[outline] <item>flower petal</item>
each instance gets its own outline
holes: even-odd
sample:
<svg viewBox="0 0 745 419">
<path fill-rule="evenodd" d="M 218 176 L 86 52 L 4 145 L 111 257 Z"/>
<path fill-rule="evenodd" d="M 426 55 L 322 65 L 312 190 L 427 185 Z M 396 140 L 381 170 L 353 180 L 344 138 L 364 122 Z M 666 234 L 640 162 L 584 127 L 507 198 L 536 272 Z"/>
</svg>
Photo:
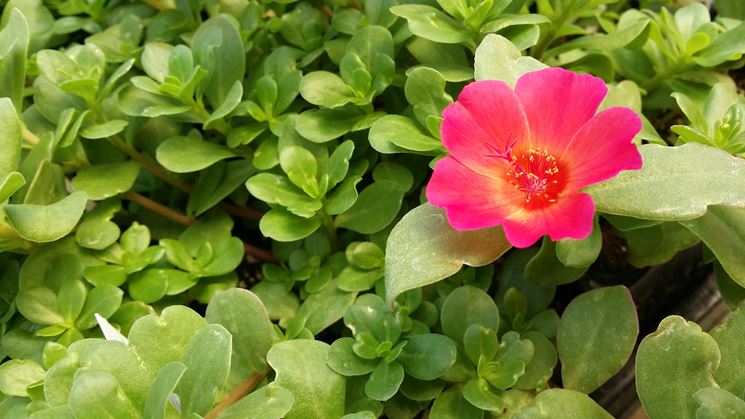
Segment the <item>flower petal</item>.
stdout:
<svg viewBox="0 0 745 419">
<path fill-rule="evenodd" d="M 607 88 L 603 80 L 590 75 L 582 75 L 559 68 L 550 68 L 524 74 L 517 81 L 515 91 L 521 103 L 530 127 L 531 148 L 543 147 L 553 154 L 561 154 L 578 129 L 594 115 L 607 92 Z"/>
<path fill-rule="evenodd" d="M 642 165 L 642 159 L 636 145 L 632 143 L 632 139 L 641 130 L 641 118 L 631 109 L 619 107 L 605 109 L 581 127 L 572 140 L 563 157 L 568 169 L 568 189 L 574 190 L 609 179 L 623 170 L 633 170 L 640 169 Z"/>
<path fill-rule="evenodd" d="M 457 230 L 471 230 L 495 226 L 501 224 L 509 213 L 515 210 L 513 203 L 515 199 L 515 189 L 510 185 L 500 178 L 490 178 L 473 171 L 452 157 L 446 157 L 437 162 L 431 179 L 426 189 L 427 198 L 431 204 L 445 209 L 450 225 Z"/>
<path fill-rule="evenodd" d="M 441 127 L 441 132 L 444 145 L 451 155 L 468 167 L 483 174 L 490 175 L 496 171 L 503 172 L 501 160 L 495 157 L 489 157 L 505 151 L 510 143 L 526 138 L 528 134 L 527 122 L 519 101 L 510 87 L 503 82 L 494 80 L 473 82 L 464 87 L 456 102 L 449 105 L 443 110 L 443 121 Z"/>
<path fill-rule="evenodd" d="M 595 206 L 590 195 L 583 193 L 572 193 L 563 196 L 553 205 L 534 211 L 524 211 L 513 214 L 504 222 L 503 227 L 506 237 L 513 246 L 520 248 L 528 247 L 535 243 L 541 236 L 548 234 L 553 241 L 567 238 L 582 239 L 588 236 L 592 231 Z"/>
</svg>

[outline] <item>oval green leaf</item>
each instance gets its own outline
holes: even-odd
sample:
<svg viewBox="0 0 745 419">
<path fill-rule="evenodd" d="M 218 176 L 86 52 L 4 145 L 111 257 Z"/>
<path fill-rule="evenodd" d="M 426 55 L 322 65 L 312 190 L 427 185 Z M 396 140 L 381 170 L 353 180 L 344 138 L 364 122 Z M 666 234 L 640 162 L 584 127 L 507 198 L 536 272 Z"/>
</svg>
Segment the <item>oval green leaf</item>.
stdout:
<svg viewBox="0 0 745 419">
<path fill-rule="evenodd" d="M 459 271 L 464 264 L 471 266 L 483 266 L 497 259 L 512 247 L 500 228 L 490 228 L 473 231 L 457 231 L 450 226 L 443 210 L 428 204 L 424 204 L 407 213 L 392 230 L 387 242 L 385 269 L 386 273 L 385 281 L 387 297 L 389 305 L 400 294 L 408 290 L 435 283 Z"/>
<path fill-rule="evenodd" d="M 557 333 L 557 347 L 562 366 L 562 381 L 565 388 L 587 393 L 594 391 L 622 368 L 629 358 L 633 350 L 639 329 L 634 303 L 628 290 L 623 285 L 596 289 L 582 294 L 574 299 L 564 311 Z"/>
<path fill-rule="evenodd" d="M 690 143 L 677 147 L 668 147 L 650 144 L 638 147 L 644 162 L 641 170 L 625 171 L 605 182 L 588 187 L 584 190 L 592 195 L 598 212 L 651 220 L 670 221 L 690 220 L 705 215 L 708 205 L 721 205 L 745 208 L 745 161 L 718 149 L 697 143 Z"/>
<path fill-rule="evenodd" d="M 11 204 L 4 207 L 5 214 L 9 223 L 18 234 L 24 239 L 35 242 L 50 242 L 58 240 L 71 232 L 83 214 L 87 200 L 87 195 L 83 192 L 74 192 L 56 203 L 49 205 L 17 204 Z"/>
<path fill-rule="evenodd" d="M 713 376 L 720 360 L 720 352 L 716 341 L 696 324 L 678 316 L 669 316 L 661 322 L 656 332 L 645 337 L 639 346 L 636 358 L 636 386 L 640 401 L 649 417 L 656 418 L 695 419 L 698 405 L 693 396 L 699 389 L 717 386 Z"/>
<path fill-rule="evenodd" d="M 270 350 L 267 356 L 267 360 L 276 373 L 276 384 L 288 390 L 294 395 L 295 403 L 285 417 L 287 419 L 303 419 L 308 418 L 327 419 L 335 419 L 344 415 L 344 403 L 345 381 L 344 377 L 336 373 L 326 365 L 326 359 L 330 346 L 323 342 L 308 340 L 291 340 L 276 344 Z"/>
<path fill-rule="evenodd" d="M 168 139 L 159 145 L 156 153 L 156 157 L 159 163 L 169 170 L 178 173 L 185 173 L 194 172 L 206 168 L 219 161 L 238 156 L 233 150 L 225 146 L 218 144 L 205 141 L 197 138 L 181 136 L 177 136 Z"/>
</svg>

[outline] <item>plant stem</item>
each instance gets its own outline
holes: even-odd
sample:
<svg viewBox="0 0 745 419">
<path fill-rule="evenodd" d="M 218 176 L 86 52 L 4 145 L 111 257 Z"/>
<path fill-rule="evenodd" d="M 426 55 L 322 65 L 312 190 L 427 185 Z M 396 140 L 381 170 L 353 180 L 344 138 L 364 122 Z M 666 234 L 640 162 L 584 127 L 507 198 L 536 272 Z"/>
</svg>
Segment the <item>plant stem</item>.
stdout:
<svg viewBox="0 0 745 419">
<path fill-rule="evenodd" d="M 162 168 L 158 165 L 152 162 L 144 155 L 128 144 L 124 141 L 117 137 L 111 137 L 112 143 L 118 148 L 126 153 L 133 160 L 139 163 L 142 167 L 167 183 L 186 193 L 191 193 L 192 187 L 187 183 L 173 178 Z M 230 204 L 222 201 L 219 206 L 228 213 L 239 217 L 255 221 L 260 220 L 263 215 L 262 212 L 251 209 Z"/>
<path fill-rule="evenodd" d="M 38 144 L 40 141 L 39 137 L 37 136 L 27 128 L 25 124 L 21 124 L 21 131 L 23 140 L 25 141 L 29 144 L 34 146 Z"/>
<path fill-rule="evenodd" d="M 184 215 L 141 194 L 132 191 L 128 191 L 122 194 L 122 197 L 138 204 L 164 217 L 183 225 L 188 226 L 192 225 L 196 220 L 192 217 Z M 279 263 L 272 253 L 268 251 L 243 242 L 245 255 L 250 255 L 262 261 L 274 264 Z"/>
<path fill-rule="evenodd" d="M 327 214 L 325 210 L 322 210 L 323 224 L 327 231 L 329 237 L 330 245 L 332 253 L 337 251 L 339 246 L 338 242 L 337 231 L 332 217 L 328 214 Z"/>
<path fill-rule="evenodd" d="M 218 205 L 228 213 L 239 217 L 255 221 L 259 221 L 263 216 L 263 212 L 252 209 L 251 208 L 243 207 L 227 203 L 228 202 L 222 202 Z"/>
<path fill-rule="evenodd" d="M 216 406 L 206 414 L 205 419 L 216 419 L 221 412 L 237 402 L 252 391 L 266 376 L 271 370 L 270 366 L 267 364 L 264 370 L 255 373 L 242 383 L 231 391 L 225 399 L 224 399 Z"/>
<path fill-rule="evenodd" d="M 244 251 L 246 255 L 250 255 L 262 261 L 274 264 L 278 264 L 278 261 L 271 252 L 259 248 L 244 242 Z"/>
<path fill-rule="evenodd" d="M 131 158 L 137 162 L 147 170 L 171 185 L 184 192 L 190 192 L 191 186 L 177 179 L 173 179 L 163 168 L 152 162 L 144 155 L 118 137 L 115 136 L 110 138 L 111 142 L 118 148 L 127 154 Z"/>
<path fill-rule="evenodd" d="M 124 198 L 140 205 L 171 220 L 183 225 L 188 226 L 194 223 L 195 219 L 182 214 L 149 198 L 132 191 L 128 191 L 122 194 Z"/>
</svg>

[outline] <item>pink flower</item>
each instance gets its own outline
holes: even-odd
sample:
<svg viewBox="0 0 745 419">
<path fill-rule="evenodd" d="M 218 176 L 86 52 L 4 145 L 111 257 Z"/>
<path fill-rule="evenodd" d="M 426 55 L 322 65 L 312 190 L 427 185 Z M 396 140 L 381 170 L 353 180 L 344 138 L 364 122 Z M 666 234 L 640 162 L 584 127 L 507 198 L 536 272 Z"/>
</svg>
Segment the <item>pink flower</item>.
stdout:
<svg viewBox="0 0 745 419">
<path fill-rule="evenodd" d="M 630 109 L 621 107 L 609 108 L 595 115 L 608 90 L 601 79 L 588 75 L 581 75 L 559 68 L 550 68 L 525 74 L 517 81 L 514 91 L 502 81 L 479 81 L 467 85 L 459 95 L 458 100 L 444 109 L 441 130 L 444 145 L 451 155 L 439 160 L 425 192 L 431 204 L 445 209 L 450 224 L 457 230 L 471 230 L 501 225 L 509 241 L 516 247 L 528 247 L 547 233 L 553 241 L 567 238 L 580 239 L 587 237 L 591 233 L 595 208 L 591 196 L 578 191 L 583 187 L 609 179 L 621 171 L 641 168 L 642 159 L 632 140 L 641 128 L 640 118 Z"/>
</svg>

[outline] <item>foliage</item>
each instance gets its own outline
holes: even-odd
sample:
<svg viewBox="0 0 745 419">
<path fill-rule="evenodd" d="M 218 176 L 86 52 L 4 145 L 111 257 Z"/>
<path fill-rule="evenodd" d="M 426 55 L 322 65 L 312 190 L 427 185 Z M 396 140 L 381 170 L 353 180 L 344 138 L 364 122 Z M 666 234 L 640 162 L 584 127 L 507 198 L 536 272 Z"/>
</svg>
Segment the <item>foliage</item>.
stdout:
<svg viewBox="0 0 745 419">
<path fill-rule="evenodd" d="M 611 416 L 589 394 L 612 378 L 631 359 L 640 329 L 625 267 L 644 268 L 668 262 L 678 251 L 700 244 L 713 265 L 726 301 L 735 308 L 745 299 L 745 184 L 745 100 L 742 96 L 745 12 L 738 0 L 717 0 L 715 14 L 701 2 L 602 0 L 273 0 L 1 0 L 0 55 L 0 416 L 11 418 L 245 418 L 411 418 L 424 413 L 432 418 L 603 418 Z M 500 227 L 471 231 L 453 230 L 442 210 L 427 203 L 423 192 L 436 162 L 447 154 L 440 135 L 443 111 L 472 80 L 500 80 L 511 86 L 526 72 L 556 66 L 601 77 L 609 87 L 602 109 L 624 105 L 640 115 L 643 125 L 635 141 L 644 160 L 643 168 L 586 188 L 597 206 L 592 233 L 583 240 L 543 241 L 528 249 L 512 249 Z M 635 361 L 637 394 L 650 418 L 745 417 L 743 353 L 744 309 L 738 308 L 726 323 L 710 332 L 675 315 L 662 320 L 657 331 L 641 339 Z M 607 268 L 621 247 L 622 270 Z M 604 287 L 588 279 L 602 270 Z"/>
</svg>

